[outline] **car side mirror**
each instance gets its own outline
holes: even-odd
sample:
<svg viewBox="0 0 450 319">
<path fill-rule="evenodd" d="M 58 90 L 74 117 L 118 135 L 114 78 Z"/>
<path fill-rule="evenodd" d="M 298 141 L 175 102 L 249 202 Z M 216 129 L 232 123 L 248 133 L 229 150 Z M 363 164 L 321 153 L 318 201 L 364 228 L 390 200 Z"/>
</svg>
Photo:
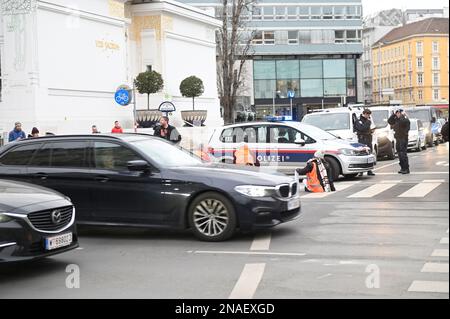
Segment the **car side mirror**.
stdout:
<svg viewBox="0 0 450 319">
<path fill-rule="evenodd" d="M 150 166 L 146 161 L 142 160 L 136 160 L 132 161 L 128 161 L 127 163 L 127 166 L 129 171 L 138 171 L 143 172 L 148 171 L 150 170 Z"/>
<path fill-rule="evenodd" d="M 304 140 L 300 138 L 298 139 L 294 142 L 294 143 L 301 146 L 305 146 L 306 144 L 305 140 Z"/>
</svg>

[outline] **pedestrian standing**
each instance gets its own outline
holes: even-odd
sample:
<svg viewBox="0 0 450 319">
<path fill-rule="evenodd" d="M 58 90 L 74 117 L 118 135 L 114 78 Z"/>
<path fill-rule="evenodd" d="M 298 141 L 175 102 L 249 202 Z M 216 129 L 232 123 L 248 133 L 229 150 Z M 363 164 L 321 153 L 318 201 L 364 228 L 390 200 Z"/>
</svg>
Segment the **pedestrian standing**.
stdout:
<svg viewBox="0 0 450 319">
<path fill-rule="evenodd" d="M 296 173 L 299 175 L 306 175 L 307 179 L 306 180 L 305 191 L 315 193 L 332 192 L 336 191 L 332 177 L 333 175 L 332 169 L 328 162 L 324 159 L 324 153 L 320 151 L 316 151 L 313 158 L 307 162 L 307 166 L 301 169 L 296 169 Z"/>
<path fill-rule="evenodd" d="M 173 126 L 169 124 L 169 118 L 166 116 L 162 116 L 160 119 L 160 125 L 156 126 L 154 129 L 154 136 L 162 138 L 167 140 L 173 143 L 179 143 L 181 140 L 181 136 L 177 129 Z"/>
<path fill-rule="evenodd" d="M 394 136 L 396 140 L 396 148 L 399 158 L 399 162 L 401 169 L 398 173 L 401 174 L 409 174 L 410 170 L 407 152 L 408 142 L 408 136 L 410 128 L 410 122 L 405 113 L 403 109 L 398 109 L 389 117 L 388 122 L 393 128 L 395 133 Z"/>
<path fill-rule="evenodd" d="M 15 125 L 14 129 L 9 133 L 9 137 L 8 141 L 11 142 L 17 141 L 18 140 L 27 138 L 25 133 L 22 129 L 22 125 L 20 122 L 16 122 Z"/>
<path fill-rule="evenodd" d="M 98 129 L 96 125 L 93 125 L 92 128 L 92 134 L 100 134 L 101 133 Z"/>
<path fill-rule="evenodd" d="M 115 121 L 114 123 L 114 127 L 112 128 L 111 133 L 123 133 L 123 130 L 121 126 L 120 125 L 119 121 Z"/>
<path fill-rule="evenodd" d="M 38 129 L 35 127 L 33 127 L 31 132 L 32 133 L 28 135 L 28 138 L 35 138 L 39 137 L 39 133 L 40 133 Z"/>
<path fill-rule="evenodd" d="M 448 142 L 449 140 L 449 124 L 448 119 L 442 127 L 441 132 L 442 137 L 444 141 L 444 142 Z"/>
<path fill-rule="evenodd" d="M 371 114 L 372 113 L 370 109 L 365 109 L 358 120 L 355 121 L 354 125 L 354 129 L 356 133 L 358 138 L 358 142 L 365 145 L 370 149 L 371 153 L 373 153 L 373 134 Z M 368 173 L 369 176 L 373 176 L 375 175 L 370 169 Z M 360 176 L 364 175 L 360 172 Z"/>
</svg>

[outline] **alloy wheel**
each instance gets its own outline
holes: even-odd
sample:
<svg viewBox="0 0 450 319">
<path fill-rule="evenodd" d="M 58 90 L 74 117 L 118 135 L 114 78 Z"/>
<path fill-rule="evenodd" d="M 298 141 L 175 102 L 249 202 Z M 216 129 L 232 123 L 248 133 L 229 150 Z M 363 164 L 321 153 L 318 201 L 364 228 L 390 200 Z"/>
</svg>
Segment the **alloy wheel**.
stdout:
<svg viewBox="0 0 450 319">
<path fill-rule="evenodd" d="M 225 205 L 221 201 L 214 199 L 205 199 L 200 202 L 195 206 L 193 214 L 193 221 L 195 226 L 198 231 L 205 235 L 209 237 L 214 237 L 219 235 L 223 233 L 227 227 L 229 220 L 229 213 Z"/>
</svg>

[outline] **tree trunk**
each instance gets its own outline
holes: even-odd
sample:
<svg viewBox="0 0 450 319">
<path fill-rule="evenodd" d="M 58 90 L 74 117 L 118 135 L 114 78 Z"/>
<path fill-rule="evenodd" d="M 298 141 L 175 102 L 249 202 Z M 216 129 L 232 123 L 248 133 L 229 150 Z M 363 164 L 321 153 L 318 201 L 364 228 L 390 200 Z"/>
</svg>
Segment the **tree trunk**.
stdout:
<svg viewBox="0 0 450 319">
<path fill-rule="evenodd" d="M 147 94 L 147 110 L 149 110 L 149 94 Z"/>
<path fill-rule="evenodd" d="M 195 110 L 194 105 L 194 101 L 195 97 L 192 97 L 193 101 L 193 112 Z"/>
</svg>

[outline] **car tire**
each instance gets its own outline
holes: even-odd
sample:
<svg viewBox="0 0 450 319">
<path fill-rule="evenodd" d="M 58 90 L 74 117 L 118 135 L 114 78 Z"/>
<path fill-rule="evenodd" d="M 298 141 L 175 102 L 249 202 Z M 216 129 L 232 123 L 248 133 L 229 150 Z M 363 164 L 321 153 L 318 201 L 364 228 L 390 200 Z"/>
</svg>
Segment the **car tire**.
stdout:
<svg viewBox="0 0 450 319">
<path fill-rule="evenodd" d="M 347 179 L 352 179 L 358 176 L 360 174 L 358 173 L 354 173 L 352 174 L 348 174 L 344 175 L 344 178 Z"/>
<path fill-rule="evenodd" d="M 434 138 L 432 135 L 430 141 L 427 142 L 427 146 L 429 147 L 433 147 L 434 145 L 434 141 L 433 143 Z"/>
<path fill-rule="evenodd" d="M 337 181 L 341 173 L 341 168 L 339 163 L 335 158 L 328 156 L 325 158 L 331 167 L 332 169 L 333 177 L 332 175 L 333 181 Z"/>
<path fill-rule="evenodd" d="M 235 210 L 233 204 L 224 196 L 215 192 L 207 192 L 196 197 L 188 208 L 188 219 L 189 225 L 194 235 L 199 239 L 203 241 L 215 242 L 224 241 L 232 237 L 237 227 L 237 220 Z"/>
<path fill-rule="evenodd" d="M 418 152 L 420 152 L 422 148 L 421 145 L 422 144 L 420 140 L 418 142 L 415 150 Z"/>
<path fill-rule="evenodd" d="M 389 151 L 387 152 L 387 156 L 388 160 L 391 160 L 395 159 L 395 152 L 394 145 L 395 144 L 391 143 L 392 144 Z"/>
</svg>

